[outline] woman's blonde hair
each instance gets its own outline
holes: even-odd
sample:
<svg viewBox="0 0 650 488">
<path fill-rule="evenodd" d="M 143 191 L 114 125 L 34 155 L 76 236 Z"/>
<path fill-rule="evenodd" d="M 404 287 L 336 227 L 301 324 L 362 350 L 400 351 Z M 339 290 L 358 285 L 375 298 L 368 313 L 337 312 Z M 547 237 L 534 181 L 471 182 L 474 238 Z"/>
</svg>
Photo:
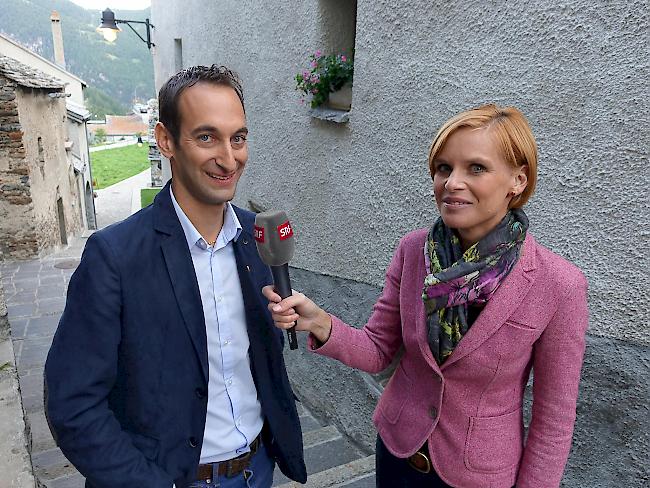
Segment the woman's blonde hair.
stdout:
<svg viewBox="0 0 650 488">
<path fill-rule="evenodd" d="M 433 140 L 429 153 L 429 168 L 433 179 L 435 174 L 434 161 L 451 135 L 458 129 L 468 127 L 478 129 L 486 128 L 492 132 L 506 162 L 515 168 L 527 165 L 527 186 L 521 194 L 513 197 L 508 208 L 518 208 L 523 206 L 534 192 L 537 178 L 537 149 L 535 139 L 524 115 L 517 109 L 513 107 L 499 107 L 493 104 L 488 104 L 477 108 L 466 111 L 456 115 L 444 123 Z"/>
</svg>

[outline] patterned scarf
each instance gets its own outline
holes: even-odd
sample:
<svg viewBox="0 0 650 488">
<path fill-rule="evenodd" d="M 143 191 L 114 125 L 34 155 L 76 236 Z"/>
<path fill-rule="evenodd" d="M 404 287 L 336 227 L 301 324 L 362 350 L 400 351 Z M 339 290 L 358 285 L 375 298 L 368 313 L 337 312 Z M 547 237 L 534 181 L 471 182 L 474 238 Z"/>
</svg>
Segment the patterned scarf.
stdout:
<svg viewBox="0 0 650 488">
<path fill-rule="evenodd" d="M 528 220 L 522 209 L 514 209 L 509 211 L 499 224 L 486 236 L 463 252 L 458 238 L 452 230 L 445 226 L 441 218 L 437 220 L 428 235 L 424 251 L 427 275 L 425 279 L 422 297 L 427 315 L 428 340 L 432 353 L 438 364 L 442 364 L 446 360 L 469 329 L 467 314 L 469 304 L 484 304 L 488 301 L 517 262 L 528 227 Z"/>
</svg>

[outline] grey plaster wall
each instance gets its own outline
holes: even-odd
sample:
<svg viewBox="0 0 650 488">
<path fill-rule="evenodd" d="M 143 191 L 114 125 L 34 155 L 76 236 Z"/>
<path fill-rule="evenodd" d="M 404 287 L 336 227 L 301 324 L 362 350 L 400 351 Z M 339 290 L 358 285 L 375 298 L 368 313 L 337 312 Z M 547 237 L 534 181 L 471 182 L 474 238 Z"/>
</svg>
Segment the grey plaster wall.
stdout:
<svg viewBox="0 0 650 488">
<path fill-rule="evenodd" d="M 293 285 L 348 322 L 362 326 L 378 294 L 389 259 L 399 238 L 410 229 L 431 225 L 437 216 L 425 156 L 437 127 L 458 111 L 487 102 L 518 106 L 529 118 L 540 148 L 539 188 L 527 208 L 537 240 L 581 266 L 590 281 L 591 325 L 580 396 L 574 444 L 563 484 L 567 487 L 646 486 L 650 480 L 646 460 L 648 453 L 648 290 L 648 150 L 650 146 L 648 88 L 648 2 L 567 0 L 563 2 L 491 1 L 357 0 L 353 109 L 348 124 L 335 124 L 310 117 L 293 89 L 295 73 L 306 66 L 308 55 L 316 49 L 339 49 L 349 43 L 349 29 L 331 22 L 345 7 L 345 1 L 265 2 L 227 0 L 217 3 L 152 0 L 152 15 L 156 30 L 155 75 L 158 88 L 175 70 L 174 39 L 182 39 L 184 65 L 220 63 L 236 69 L 244 80 L 252 156 L 235 200 L 240 206 L 285 209 L 293 221 L 298 244 L 292 270 Z M 361 447 L 372 452 L 375 433 L 370 418 L 380 391 L 379 380 L 307 352 L 303 348 L 285 352 L 293 387 L 314 412 L 334 422 Z"/>
<path fill-rule="evenodd" d="M 345 2 L 330 0 L 299 2 L 261 2 L 238 0 L 216 2 L 152 0 L 152 15 L 156 30 L 155 74 L 157 87 L 174 72 L 174 38 L 182 39 L 183 65 L 221 63 L 238 70 L 244 81 L 250 130 L 251 157 L 236 200 L 239 205 L 286 209 L 294 223 L 298 244 L 293 265 L 303 269 L 378 285 L 399 237 L 411 229 L 430 225 L 437 216 L 426 161 L 427 149 L 439 125 L 456 112 L 486 102 L 518 106 L 529 118 L 540 147 L 539 189 L 527 208 L 537 239 L 582 268 L 590 281 L 591 331 L 596 334 L 648 343 L 647 323 L 650 309 L 647 249 L 649 115 L 648 90 L 648 4 L 644 1 L 608 1 L 568 0 L 564 2 L 507 1 L 415 1 L 358 0 L 353 105 L 349 123 L 337 124 L 311 118 L 293 88 L 293 77 L 307 62 L 308 54 L 346 38 L 342 24 L 333 23 Z"/>
</svg>

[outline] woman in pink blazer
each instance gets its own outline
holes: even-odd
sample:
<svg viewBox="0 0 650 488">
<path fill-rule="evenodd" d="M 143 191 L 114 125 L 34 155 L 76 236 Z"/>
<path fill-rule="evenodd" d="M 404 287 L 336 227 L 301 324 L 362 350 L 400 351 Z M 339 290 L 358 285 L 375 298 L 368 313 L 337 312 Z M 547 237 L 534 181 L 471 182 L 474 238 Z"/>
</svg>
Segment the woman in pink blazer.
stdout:
<svg viewBox="0 0 650 488">
<path fill-rule="evenodd" d="M 578 268 L 537 243 L 527 231 L 529 222 L 521 208 L 534 191 L 537 172 L 536 142 L 524 116 L 516 109 L 488 105 L 459 114 L 445 123 L 434 139 L 428 158 L 440 217 L 430 229 L 415 230 L 402 238 L 387 271 L 384 289 L 367 324 L 359 330 L 328 314 L 299 292 L 281 302 L 270 286 L 264 289 L 277 326 L 288 329 L 296 320 L 298 330 L 310 331 L 309 348 L 371 374 L 386 368 L 402 345 L 405 351 L 379 402 L 373 418 L 378 431 L 376 465 L 377 487 L 558 488 L 571 445 L 588 318 L 586 281 Z M 524 390 L 532 367 L 534 373 L 532 419 L 525 438 L 522 408 Z"/>
</svg>

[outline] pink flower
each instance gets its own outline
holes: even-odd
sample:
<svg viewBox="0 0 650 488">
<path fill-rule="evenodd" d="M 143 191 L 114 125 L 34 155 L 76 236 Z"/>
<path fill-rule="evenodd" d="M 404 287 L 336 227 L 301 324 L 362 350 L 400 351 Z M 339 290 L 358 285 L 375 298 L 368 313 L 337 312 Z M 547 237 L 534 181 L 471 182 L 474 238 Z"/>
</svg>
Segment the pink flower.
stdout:
<svg viewBox="0 0 650 488">
<path fill-rule="evenodd" d="M 310 76 L 310 72 L 306 70 L 304 70 L 302 74 L 304 80 L 306 81 L 308 80 Z"/>
<path fill-rule="evenodd" d="M 347 60 L 346 56 L 344 55 L 341 56 L 341 61 L 344 62 L 348 61 Z"/>
<path fill-rule="evenodd" d="M 322 53 L 322 51 L 321 50 L 317 50 L 314 54 L 315 57 L 317 58 L 321 57 Z"/>
<path fill-rule="evenodd" d="M 318 64 L 316 60 L 313 60 L 311 63 L 311 67 L 314 68 L 316 68 Z"/>
<path fill-rule="evenodd" d="M 312 74 L 310 78 L 311 83 L 316 83 L 320 81 L 319 75 L 316 74 Z"/>
<path fill-rule="evenodd" d="M 315 94 L 319 92 L 320 91 L 316 88 L 315 87 L 312 91 L 313 94 Z"/>
</svg>

